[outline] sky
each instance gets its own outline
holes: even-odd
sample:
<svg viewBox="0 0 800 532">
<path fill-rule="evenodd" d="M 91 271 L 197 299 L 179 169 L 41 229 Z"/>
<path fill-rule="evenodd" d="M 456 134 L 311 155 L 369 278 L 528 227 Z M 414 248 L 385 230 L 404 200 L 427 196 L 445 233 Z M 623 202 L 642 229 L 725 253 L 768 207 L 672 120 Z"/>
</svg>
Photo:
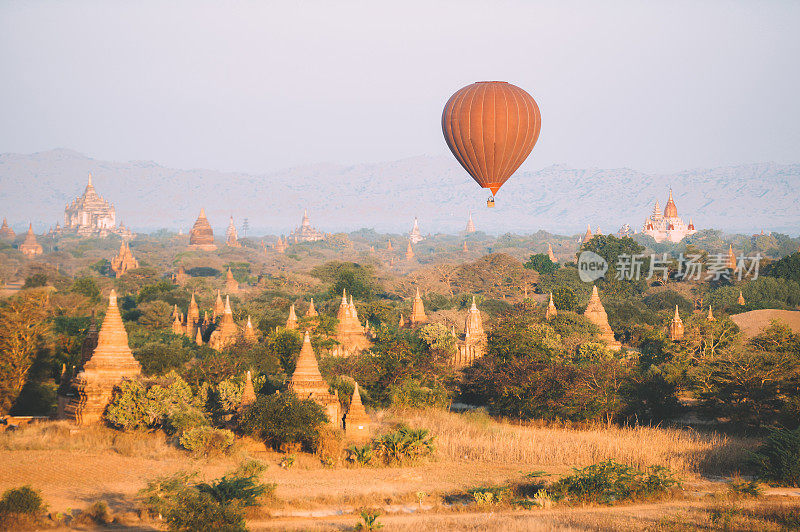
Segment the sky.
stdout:
<svg viewBox="0 0 800 532">
<path fill-rule="evenodd" d="M 800 162 L 800 1 L 706 1 L 470 1 L 337 2 L 288 1 L 60 2 L 0 1 L 0 152 L 29 153 L 64 147 L 106 160 L 151 160 L 167 166 L 257 173 L 321 162 L 352 164 L 448 153 L 440 127 L 441 109 L 451 94 L 475 80 L 504 80 L 522 87 L 536 99 L 543 115 L 540 140 L 522 169 L 534 170 L 558 163 L 578 168 L 633 168 L 651 173 L 756 162 Z"/>
</svg>

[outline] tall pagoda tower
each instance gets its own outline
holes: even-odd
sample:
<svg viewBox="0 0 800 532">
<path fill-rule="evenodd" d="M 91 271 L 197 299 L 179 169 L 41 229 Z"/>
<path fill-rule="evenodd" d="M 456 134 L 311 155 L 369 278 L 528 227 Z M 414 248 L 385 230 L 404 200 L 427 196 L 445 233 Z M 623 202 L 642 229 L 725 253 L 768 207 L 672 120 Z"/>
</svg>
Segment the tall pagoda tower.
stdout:
<svg viewBox="0 0 800 532">
<path fill-rule="evenodd" d="M 290 380 L 288 388 L 301 399 L 311 399 L 322 407 L 328 416 L 330 424 L 341 429 L 341 414 L 338 396 L 330 394 L 328 384 L 323 379 L 319 370 L 318 363 L 311 344 L 309 335 L 307 331 L 304 336 L 303 344 L 297 362 L 295 370 Z"/>
<path fill-rule="evenodd" d="M 614 350 L 619 350 L 622 344 L 615 339 L 613 331 L 608 322 L 607 314 L 600 300 L 597 287 L 593 285 L 593 291 L 591 297 L 584 315 L 590 321 L 600 328 L 601 333 L 600 336 L 601 340 Z"/>
</svg>

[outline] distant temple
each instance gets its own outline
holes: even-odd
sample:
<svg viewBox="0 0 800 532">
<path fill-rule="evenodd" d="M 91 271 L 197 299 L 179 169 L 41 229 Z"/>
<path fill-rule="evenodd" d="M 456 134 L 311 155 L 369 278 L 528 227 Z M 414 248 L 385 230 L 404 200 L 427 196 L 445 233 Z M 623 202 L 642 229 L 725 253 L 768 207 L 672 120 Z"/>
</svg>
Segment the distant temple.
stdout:
<svg viewBox="0 0 800 532">
<path fill-rule="evenodd" d="M 470 211 L 468 222 L 466 226 L 465 233 L 472 233 L 476 232 L 476 227 L 475 227 Z"/>
<path fill-rule="evenodd" d="M 289 238 L 293 239 L 295 243 L 300 242 L 311 242 L 323 240 L 325 239 L 325 235 L 311 226 L 309 218 L 307 214 L 307 210 L 305 210 L 301 224 L 301 226 L 295 229 L 289 236 Z"/>
<path fill-rule="evenodd" d="M 672 191 L 670 188 L 668 201 L 662 215 L 660 208 L 660 203 L 656 201 L 653 212 L 646 220 L 643 229 L 643 233 L 652 236 L 656 242 L 670 241 L 671 242 L 679 242 L 685 237 L 697 233 L 691 218 L 688 227 L 678 215 L 677 208 L 673 199 Z"/>
<path fill-rule="evenodd" d="M 229 247 L 241 247 L 241 245 L 238 241 L 238 234 L 236 228 L 234 224 L 233 218 L 231 215 L 229 225 L 226 231 L 226 245 Z"/>
<path fill-rule="evenodd" d="M 212 251 L 216 250 L 217 246 L 215 245 L 213 231 L 203 209 L 202 208 L 200 214 L 193 226 L 190 232 L 189 249 L 195 250 Z"/>
<path fill-rule="evenodd" d="M 414 220 L 411 232 L 409 234 L 409 240 L 412 244 L 416 244 L 424 239 L 420 231 L 417 218 L 414 218 Z"/>
<path fill-rule="evenodd" d="M 295 306 L 293 303 L 290 308 L 289 313 L 285 327 L 286 330 L 296 330 L 298 327 L 298 319 L 296 313 Z"/>
<path fill-rule="evenodd" d="M 413 261 L 415 257 L 415 253 L 414 253 L 411 241 L 409 240 L 408 242 L 405 256 L 407 261 Z"/>
<path fill-rule="evenodd" d="M 597 287 L 593 285 L 593 291 L 591 297 L 584 315 L 590 321 L 600 328 L 600 339 L 612 349 L 618 351 L 621 347 L 621 343 L 615 340 L 613 331 L 608 322 L 607 314 L 599 298 Z"/>
<path fill-rule="evenodd" d="M 141 372 L 140 365 L 133 356 L 128 344 L 128 338 L 118 309 L 116 293 L 112 289 L 109 299 L 109 305 L 97 339 L 97 344 L 90 358 L 72 380 L 69 400 L 64 410 L 65 417 L 79 424 L 86 424 L 99 421 L 112 396 L 114 388 L 124 379 L 138 376 Z"/>
<path fill-rule="evenodd" d="M 15 232 L 9 226 L 7 222 L 6 218 L 3 218 L 2 226 L 0 226 L 0 239 L 8 241 L 13 241 L 16 237 Z"/>
<path fill-rule="evenodd" d="M 226 279 L 225 284 L 226 292 L 236 294 L 239 290 L 239 283 L 234 277 L 229 266 L 226 273 Z"/>
<path fill-rule="evenodd" d="M 366 332 L 359 320 L 357 311 L 351 296 L 348 303 L 346 291 L 343 291 L 342 298 L 336 317 L 338 321 L 336 328 L 335 338 L 339 344 L 331 354 L 339 356 L 349 356 L 364 350 L 370 346 L 370 342 L 366 336 Z"/>
<path fill-rule="evenodd" d="M 555 263 L 557 262 L 557 258 L 555 256 L 550 243 L 548 243 L 548 248 L 547 253 L 548 257 L 551 262 Z"/>
<path fill-rule="evenodd" d="M 424 304 L 420 295 L 419 289 L 417 288 L 415 296 L 412 303 L 412 309 L 411 314 L 409 320 L 411 326 L 416 326 L 420 324 L 427 323 L 428 319 L 424 309 Z"/>
<path fill-rule="evenodd" d="M 553 297 L 551 292 L 549 297 L 549 301 L 547 309 L 545 315 L 545 319 L 549 321 L 551 319 L 557 316 L 557 309 L 554 304 Z"/>
<path fill-rule="evenodd" d="M 221 320 L 219 325 L 211 334 L 209 341 L 209 347 L 218 351 L 220 351 L 232 345 L 236 342 L 238 336 L 239 330 L 233 319 L 229 296 L 226 296 L 225 305 Z"/>
<path fill-rule="evenodd" d="M 24 242 L 19 245 L 19 251 L 29 258 L 39 255 L 43 253 L 43 248 L 38 242 L 32 228 L 32 224 L 29 224 L 29 228 L 25 236 Z"/>
<path fill-rule="evenodd" d="M 65 210 L 63 232 L 68 233 L 74 233 L 80 236 L 97 236 L 104 237 L 113 233 L 125 238 L 133 238 L 133 233 L 121 224 L 117 227 L 115 208 L 96 192 L 92 182 L 92 176 L 89 172 L 88 181 L 84 193 L 67 206 Z"/>
<path fill-rule="evenodd" d="M 468 312 L 465 323 L 465 331 L 463 336 L 456 336 L 456 342 L 457 352 L 452 360 L 452 364 L 458 367 L 471 365 L 477 359 L 483 357 L 486 351 L 487 340 L 487 336 L 483 328 L 481 315 L 476 305 L 475 297 L 473 296 L 472 304 Z"/>
<path fill-rule="evenodd" d="M 364 441 L 368 439 L 369 435 L 371 422 L 362 404 L 357 381 L 354 385 L 354 389 L 349 408 L 344 419 L 344 426 L 346 437 L 351 440 Z"/>
<path fill-rule="evenodd" d="M 126 273 L 127 271 L 135 269 L 139 267 L 139 262 L 135 259 L 127 242 L 123 241 L 120 246 L 120 249 L 117 255 L 111 261 L 111 269 L 115 272 L 115 276 L 119 277 Z"/>
<path fill-rule="evenodd" d="M 590 225 L 588 223 L 587 225 L 587 229 L 581 242 L 584 244 L 590 241 L 593 237 L 593 236 Z"/>
<path fill-rule="evenodd" d="M 678 311 L 678 306 L 676 305 L 675 309 L 675 313 L 669 327 L 669 336 L 672 341 L 678 341 L 683 339 L 684 333 L 684 325 Z"/>
</svg>

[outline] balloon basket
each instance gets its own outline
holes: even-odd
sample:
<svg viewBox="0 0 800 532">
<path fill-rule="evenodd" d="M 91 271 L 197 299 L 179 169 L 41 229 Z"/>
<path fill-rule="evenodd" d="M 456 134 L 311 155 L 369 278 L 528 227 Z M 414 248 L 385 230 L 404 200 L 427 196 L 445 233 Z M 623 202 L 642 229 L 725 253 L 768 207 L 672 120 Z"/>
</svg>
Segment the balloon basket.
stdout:
<svg viewBox="0 0 800 532">
<path fill-rule="evenodd" d="M 492 208 L 495 207 L 495 200 L 493 196 L 490 196 L 487 201 L 487 206 L 488 208 Z"/>
</svg>

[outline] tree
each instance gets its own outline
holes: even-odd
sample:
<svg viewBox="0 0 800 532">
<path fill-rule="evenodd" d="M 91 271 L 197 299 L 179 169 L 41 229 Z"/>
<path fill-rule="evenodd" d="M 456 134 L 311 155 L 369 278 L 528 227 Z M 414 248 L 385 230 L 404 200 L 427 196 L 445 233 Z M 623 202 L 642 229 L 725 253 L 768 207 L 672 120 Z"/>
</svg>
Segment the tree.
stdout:
<svg viewBox="0 0 800 532">
<path fill-rule="evenodd" d="M 45 336 L 50 330 L 51 324 L 48 318 L 49 297 L 45 290 L 26 291 L 18 296 L 10 298 L 0 310 L 0 412 L 7 413 L 22 390 L 27 380 L 29 370 L 34 360 L 37 351 L 42 345 Z"/>
<path fill-rule="evenodd" d="M 554 305 L 556 306 L 557 310 L 570 311 L 576 311 L 578 304 L 578 299 L 574 291 L 568 287 L 557 287 L 552 292 Z"/>
<path fill-rule="evenodd" d="M 82 277 L 74 281 L 71 288 L 71 291 L 88 297 L 92 302 L 96 302 L 100 300 L 100 290 L 96 282 L 91 277 Z"/>
<path fill-rule="evenodd" d="M 778 277 L 793 281 L 800 284 L 800 252 L 796 252 L 782 258 L 776 262 L 771 264 L 767 269 L 766 275 L 773 277 Z"/>
<path fill-rule="evenodd" d="M 561 266 L 557 263 L 552 262 L 548 255 L 543 253 L 531 255 L 529 261 L 524 264 L 523 266 L 528 269 L 532 269 L 542 274 L 546 274 L 554 272 Z"/>
<path fill-rule="evenodd" d="M 319 441 L 321 428 L 328 421 L 327 416 L 321 406 L 310 399 L 301 400 L 294 393 L 286 392 L 269 395 L 261 395 L 254 404 L 249 407 L 243 415 L 240 424 L 241 429 L 247 434 L 261 439 L 269 446 L 275 449 L 298 444 L 304 449 L 312 452 L 316 450 Z"/>
</svg>

